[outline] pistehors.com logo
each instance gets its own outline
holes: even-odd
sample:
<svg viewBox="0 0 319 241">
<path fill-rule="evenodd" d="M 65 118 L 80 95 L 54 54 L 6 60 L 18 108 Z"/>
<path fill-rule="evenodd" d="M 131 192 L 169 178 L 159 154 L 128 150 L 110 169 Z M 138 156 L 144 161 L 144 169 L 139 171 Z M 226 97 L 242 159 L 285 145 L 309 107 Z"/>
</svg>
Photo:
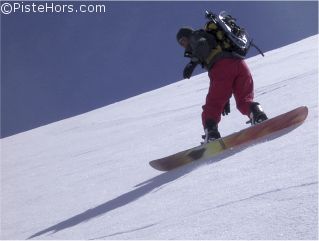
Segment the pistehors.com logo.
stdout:
<svg viewBox="0 0 319 241">
<path fill-rule="evenodd" d="M 57 13 L 106 13 L 107 10 L 105 2 L 100 3 L 84 2 L 55 2 L 41 2 L 37 1 L 31 2 L 11 2 L 13 1 L 4 2 L 0 1 L 0 14 L 7 15 L 17 13 Z"/>
</svg>

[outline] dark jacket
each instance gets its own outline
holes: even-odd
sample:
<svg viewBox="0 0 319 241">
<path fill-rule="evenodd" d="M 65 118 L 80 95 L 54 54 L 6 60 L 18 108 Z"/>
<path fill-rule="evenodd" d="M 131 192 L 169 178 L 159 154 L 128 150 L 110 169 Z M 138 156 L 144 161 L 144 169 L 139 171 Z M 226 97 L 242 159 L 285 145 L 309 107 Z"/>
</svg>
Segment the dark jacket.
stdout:
<svg viewBox="0 0 319 241">
<path fill-rule="evenodd" d="M 219 60 L 225 58 L 240 58 L 239 56 L 231 52 L 227 51 L 223 51 L 221 47 L 217 43 L 214 35 L 208 33 L 202 29 L 201 29 L 193 32 L 193 33 L 190 37 L 190 42 L 189 46 L 185 51 L 184 56 L 191 58 L 191 62 L 197 63 L 201 64 L 204 68 L 208 70 Z"/>
</svg>

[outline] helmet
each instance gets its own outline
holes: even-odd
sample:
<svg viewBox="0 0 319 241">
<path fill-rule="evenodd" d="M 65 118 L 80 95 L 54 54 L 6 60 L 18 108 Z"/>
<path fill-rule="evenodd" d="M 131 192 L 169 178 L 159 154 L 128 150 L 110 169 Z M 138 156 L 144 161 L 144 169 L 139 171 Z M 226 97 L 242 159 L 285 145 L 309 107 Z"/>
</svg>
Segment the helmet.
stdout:
<svg viewBox="0 0 319 241">
<path fill-rule="evenodd" d="M 191 27 L 184 27 L 180 28 L 176 36 L 178 42 L 182 37 L 186 37 L 189 38 L 194 31 Z"/>
</svg>

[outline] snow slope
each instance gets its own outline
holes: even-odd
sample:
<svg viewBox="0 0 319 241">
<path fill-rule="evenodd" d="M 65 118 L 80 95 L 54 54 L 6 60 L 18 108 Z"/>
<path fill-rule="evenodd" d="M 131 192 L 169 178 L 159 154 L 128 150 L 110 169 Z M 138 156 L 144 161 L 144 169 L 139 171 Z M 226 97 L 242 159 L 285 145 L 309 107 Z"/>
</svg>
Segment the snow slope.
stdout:
<svg viewBox="0 0 319 241">
<path fill-rule="evenodd" d="M 266 53 L 266 57 L 257 56 L 247 60 L 255 78 L 256 101 L 261 102 L 269 117 L 277 115 L 302 105 L 309 106 L 309 116 L 303 125 L 285 135 L 270 141 L 254 145 L 237 153 L 213 160 L 188 165 L 167 173 L 157 171 L 148 166 L 149 161 L 198 145 L 203 132 L 200 119 L 201 106 L 204 102 L 208 86 L 208 77 L 205 73 L 135 97 L 71 118 L 1 140 L 1 239 L 220 239 L 318 239 L 318 41 L 318 35 Z M 246 127 L 247 118 L 239 114 L 232 97 L 231 104 L 231 114 L 223 118 L 219 128 L 223 136 Z"/>
</svg>

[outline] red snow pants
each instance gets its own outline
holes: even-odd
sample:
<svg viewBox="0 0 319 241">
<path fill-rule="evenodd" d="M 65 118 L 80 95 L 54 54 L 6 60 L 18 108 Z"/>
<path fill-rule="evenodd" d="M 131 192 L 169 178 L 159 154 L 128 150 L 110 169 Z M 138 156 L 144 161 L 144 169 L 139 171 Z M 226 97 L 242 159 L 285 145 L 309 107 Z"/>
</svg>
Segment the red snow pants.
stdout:
<svg viewBox="0 0 319 241">
<path fill-rule="evenodd" d="M 220 122 L 222 113 L 225 105 L 232 95 L 233 93 L 236 103 L 237 109 L 244 115 L 249 116 L 249 111 L 250 105 L 253 100 L 254 96 L 253 87 L 253 80 L 251 74 L 247 65 L 244 60 L 240 59 L 230 59 L 222 59 L 215 63 L 208 73 L 210 80 L 210 85 L 205 104 L 202 108 L 203 108 L 202 117 L 202 122 L 205 129 L 206 127 L 206 121 L 210 119 L 215 121 L 216 123 Z"/>
</svg>

